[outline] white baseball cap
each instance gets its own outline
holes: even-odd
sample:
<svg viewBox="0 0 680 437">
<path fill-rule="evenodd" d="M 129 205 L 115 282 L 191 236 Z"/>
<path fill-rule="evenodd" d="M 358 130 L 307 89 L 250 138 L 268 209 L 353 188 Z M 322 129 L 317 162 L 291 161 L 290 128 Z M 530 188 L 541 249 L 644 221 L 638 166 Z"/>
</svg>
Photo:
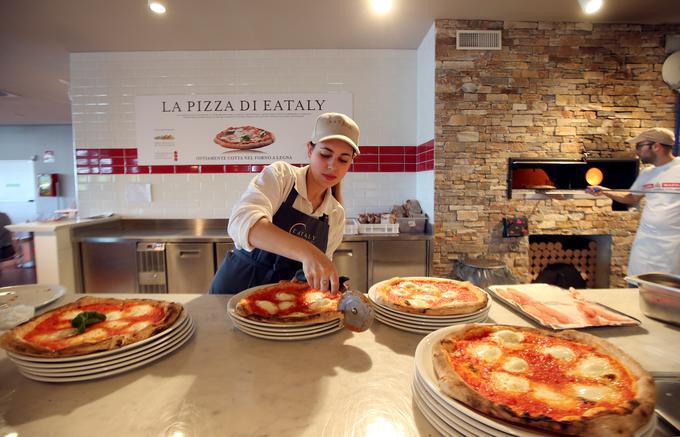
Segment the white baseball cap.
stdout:
<svg viewBox="0 0 680 437">
<path fill-rule="evenodd" d="M 633 138 L 626 140 L 627 143 L 631 143 L 636 144 L 645 141 L 650 141 L 668 146 L 673 146 L 675 142 L 675 135 L 670 129 L 662 128 L 655 127 L 645 131 Z"/>
<path fill-rule="evenodd" d="M 330 112 L 322 114 L 317 117 L 312 137 L 312 141 L 315 145 L 320 142 L 332 139 L 337 139 L 343 141 L 351 146 L 357 155 L 361 153 L 358 145 L 360 131 L 358 126 L 351 118 L 344 114 Z"/>
</svg>

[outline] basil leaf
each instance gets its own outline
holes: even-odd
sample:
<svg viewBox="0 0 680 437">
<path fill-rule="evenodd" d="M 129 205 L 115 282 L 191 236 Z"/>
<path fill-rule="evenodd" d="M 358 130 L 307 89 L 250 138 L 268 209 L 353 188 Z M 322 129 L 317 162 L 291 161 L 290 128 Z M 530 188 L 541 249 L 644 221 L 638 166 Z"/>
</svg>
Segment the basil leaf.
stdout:
<svg viewBox="0 0 680 437">
<path fill-rule="evenodd" d="M 75 318 L 71 319 L 71 326 L 77 329 L 79 334 L 84 332 L 87 327 L 93 324 L 106 320 L 106 315 L 95 311 L 87 311 L 79 313 Z"/>
<path fill-rule="evenodd" d="M 252 138 L 248 135 L 243 135 L 241 138 L 243 140 L 248 141 Z"/>
</svg>

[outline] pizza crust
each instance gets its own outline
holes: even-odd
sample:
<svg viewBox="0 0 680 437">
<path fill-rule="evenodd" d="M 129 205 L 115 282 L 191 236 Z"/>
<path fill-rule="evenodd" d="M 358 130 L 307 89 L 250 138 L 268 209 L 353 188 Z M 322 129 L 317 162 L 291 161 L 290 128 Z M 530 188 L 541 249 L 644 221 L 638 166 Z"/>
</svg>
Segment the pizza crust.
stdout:
<svg viewBox="0 0 680 437">
<path fill-rule="evenodd" d="M 85 355 L 90 353 L 118 348 L 144 340 L 166 329 L 175 322 L 183 310 L 182 305 L 172 302 L 144 299 L 123 299 L 88 297 L 83 297 L 72 303 L 53 309 L 26 322 L 5 333 L 0 339 L 0 347 L 12 352 L 19 354 L 40 357 L 61 357 Z M 140 305 L 151 305 L 163 309 L 165 316 L 159 323 L 147 327 L 134 333 L 124 334 L 118 334 L 106 339 L 69 346 L 56 350 L 52 350 L 43 346 L 31 343 L 23 338 L 38 325 L 50 317 L 55 313 L 76 310 L 89 305 L 100 304 L 122 305 L 125 303 L 132 303 Z"/>
<path fill-rule="evenodd" d="M 306 325 L 316 323 L 321 323 L 344 318 L 342 313 L 337 310 L 337 301 L 334 301 L 332 305 L 322 308 L 317 312 L 291 317 L 273 315 L 265 317 L 255 313 L 254 304 L 251 296 L 273 289 L 277 289 L 284 293 L 288 292 L 297 294 L 310 289 L 308 284 L 303 282 L 280 281 L 279 283 L 271 286 L 258 288 L 247 294 L 238 302 L 234 309 L 235 313 L 242 317 L 266 323 L 288 325 Z"/>
<path fill-rule="evenodd" d="M 571 330 L 555 332 L 513 326 L 468 324 L 441 340 L 433 349 L 433 363 L 439 387 L 445 394 L 485 414 L 519 424 L 572 435 L 591 436 L 607 436 L 612 435 L 623 436 L 632 435 L 649 421 L 654 412 L 656 394 L 653 378 L 633 359 L 615 346 L 595 336 Z M 494 329 L 506 329 L 516 331 L 531 332 L 539 335 L 556 337 L 592 346 L 597 351 L 614 357 L 630 371 L 636 381 L 635 385 L 636 393 L 635 399 L 626 401 L 616 409 L 598 412 L 590 417 L 582 417 L 572 420 L 557 421 L 545 416 L 517 415 L 512 409 L 489 400 L 469 386 L 454 370 L 448 359 L 448 352 L 453 349 L 456 340 L 461 339 L 474 330 L 487 331 L 490 327 Z"/>
<path fill-rule="evenodd" d="M 395 277 L 381 283 L 375 290 L 375 299 L 377 303 L 395 310 L 408 313 L 431 315 L 457 315 L 470 314 L 479 311 L 487 305 L 489 299 L 487 293 L 467 281 L 458 281 L 450 279 L 440 278 L 427 278 L 427 282 L 434 283 L 453 283 L 459 286 L 464 287 L 473 293 L 477 297 L 476 301 L 468 302 L 453 301 L 445 305 L 436 307 L 419 307 L 408 304 L 408 300 L 402 302 L 392 299 L 390 292 L 396 285 L 403 281 L 413 281 L 417 283 L 418 279 Z"/>
</svg>

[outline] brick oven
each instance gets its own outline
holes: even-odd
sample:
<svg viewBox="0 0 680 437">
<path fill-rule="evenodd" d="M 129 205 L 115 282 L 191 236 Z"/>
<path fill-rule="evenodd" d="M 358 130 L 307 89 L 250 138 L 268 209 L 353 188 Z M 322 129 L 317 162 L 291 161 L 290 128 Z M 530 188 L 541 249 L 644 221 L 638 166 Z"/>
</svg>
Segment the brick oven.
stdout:
<svg viewBox="0 0 680 437">
<path fill-rule="evenodd" d="M 435 235 L 433 261 L 434 275 L 452 276 L 454 260 L 484 256 L 502 260 L 521 282 L 534 280 L 535 268 L 529 255 L 536 238 L 575 237 L 596 240 L 597 252 L 595 264 L 603 266 L 596 279 L 585 278 L 596 286 L 623 287 L 630 249 L 639 220 L 639 209 L 613 208 L 611 200 L 586 196 L 580 187 L 570 187 L 578 195 L 559 197 L 542 195 L 532 190 L 514 190 L 508 180 L 509 159 L 562 159 L 582 161 L 586 150 L 589 159 L 635 159 L 634 151 L 624 140 L 652 126 L 673 128 L 675 97 L 661 79 L 660 66 L 666 57 L 664 46 L 666 34 L 680 33 L 680 25 L 596 24 L 588 23 L 455 20 L 436 20 L 435 111 Z M 502 50 L 456 50 L 456 30 L 502 30 Z M 503 217 L 527 216 L 530 235 L 523 237 L 503 238 Z M 598 262 L 600 249 L 609 259 Z M 563 251 L 573 250 L 561 242 Z"/>
</svg>

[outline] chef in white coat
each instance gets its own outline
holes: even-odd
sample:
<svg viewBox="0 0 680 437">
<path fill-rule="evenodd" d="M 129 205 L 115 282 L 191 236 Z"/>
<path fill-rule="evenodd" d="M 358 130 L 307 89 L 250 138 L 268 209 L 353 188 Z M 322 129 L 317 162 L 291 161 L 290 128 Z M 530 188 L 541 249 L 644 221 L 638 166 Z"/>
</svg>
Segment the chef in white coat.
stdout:
<svg viewBox="0 0 680 437">
<path fill-rule="evenodd" d="M 596 196 L 603 195 L 613 200 L 626 204 L 636 205 L 645 197 L 645 204 L 629 259 L 628 275 L 636 275 L 653 272 L 680 274 L 680 158 L 673 156 L 672 151 L 675 140 L 673 131 L 663 128 L 652 128 L 626 141 L 635 144 L 636 152 L 642 163 L 652 165 L 642 170 L 630 189 L 641 193 L 611 192 L 608 188 L 597 186 L 588 186 L 587 191 Z M 657 193 L 658 191 L 678 193 L 674 194 Z"/>
</svg>

